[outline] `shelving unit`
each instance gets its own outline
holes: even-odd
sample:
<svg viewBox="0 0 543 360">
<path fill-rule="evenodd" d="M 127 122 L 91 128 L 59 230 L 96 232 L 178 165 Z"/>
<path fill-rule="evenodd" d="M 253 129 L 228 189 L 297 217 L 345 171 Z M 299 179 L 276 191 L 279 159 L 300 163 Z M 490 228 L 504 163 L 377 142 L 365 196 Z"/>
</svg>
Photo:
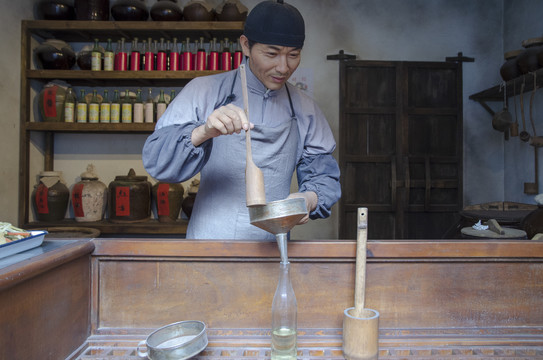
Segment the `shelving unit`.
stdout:
<svg viewBox="0 0 543 360">
<path fill-rule="evenodd" d="M 236 39 L 242 32 L 244 22 L 189 22 L 125 21 L 121 22 L 109 21 L 78 21 L 30 20 L 21 22 L 21 85 L 20 108 L 20 137 L 19 226 L 30 229 L 36 228 L 65 226 L 69 227 L 80 226 L 97 228 L 104 234 L 185 234 L 188 221 L 180 219 L 174 223 L 160 223 L 154 219 L 146 222 L 126 224 L 114 223 L 107 220 L 90 223 L 83 223 L 70 219 L 52 223 L 43 223 L 30 221 L 31 206 L 30 201 L 30 150 L 32 133 L 42 133 L 44 138 L 43 153 L 44 160 L 43 171 L 54 171 L 54 141 L 56 133 L 82 133 L 95 134 L 112 133 L 128 136 L 136 134 L 150 134 L 154 129 L 155 124 L 144 123 L 118 124 L 104 124 L 48 122 L 40 122 L 33 112 L 33 99 L 36 95 L 36 90 L 54 79 L 63 80 L 74 86 L 130 86 L 151 87 L 182 86 L 195 77 L 214 74 L 222 71 L 110 71 L 62 70 L 48 70 L 36 69 L 33 65 L 33 47 L 49 38 L 61 39 L 69 43 L 92 43 L 96 37 L 103 43 L 110 37 L 114 42 L 123 37 L 129 42 L 136 37 L 142 39 L 149 37 L 170 40 L 176 37 L 180 42 L 189 36 L 192 40 L 203 37 L 207 43 L 214 37 Z"/>
</svg>

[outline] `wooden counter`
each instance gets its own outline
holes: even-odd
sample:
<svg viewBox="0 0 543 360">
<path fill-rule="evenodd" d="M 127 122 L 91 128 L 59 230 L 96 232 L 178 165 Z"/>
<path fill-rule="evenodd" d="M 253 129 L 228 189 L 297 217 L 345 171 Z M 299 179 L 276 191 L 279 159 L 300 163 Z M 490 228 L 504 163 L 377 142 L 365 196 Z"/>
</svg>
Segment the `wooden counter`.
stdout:
<svg viewBox="0 0 543 360">
<path fill-rule="evenodd" d="M 94 245 L 90 240 L 68 241 L 53 241 L 45 240 L 42 246 L 2 260 L 5 266 L 0 266 L 0 359 L 63 359 L 88 338 L 90 334 L 89 316 L 90 302 L 90 260 Z"/>
</svg>

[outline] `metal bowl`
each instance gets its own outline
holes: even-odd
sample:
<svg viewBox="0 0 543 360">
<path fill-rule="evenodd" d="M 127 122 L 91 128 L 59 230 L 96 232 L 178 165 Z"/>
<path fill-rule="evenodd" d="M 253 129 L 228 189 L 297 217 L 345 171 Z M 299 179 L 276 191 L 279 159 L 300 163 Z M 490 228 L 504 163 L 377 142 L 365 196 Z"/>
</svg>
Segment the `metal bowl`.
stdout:
<svg viewBox="0 0 543 360">
<path fill-rule="evenodd" d="M 189 320 L 173 323 L 160 328 L 151 333 L 146 340 L 141 341 L 138 345 L 138 356 L 152 360 L 177 360 L 188 359 L 196 355 L 205 349 L 208 343 L 205 324 L 200 321 Z M 146 346 L 146 352 L 141 351 L 139 347 Z"/>
</svg>

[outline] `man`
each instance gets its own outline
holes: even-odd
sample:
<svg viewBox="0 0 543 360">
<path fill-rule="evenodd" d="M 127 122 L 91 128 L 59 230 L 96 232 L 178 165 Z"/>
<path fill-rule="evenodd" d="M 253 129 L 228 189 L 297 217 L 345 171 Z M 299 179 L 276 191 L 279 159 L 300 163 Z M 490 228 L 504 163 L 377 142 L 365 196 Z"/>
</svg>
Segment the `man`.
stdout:
<svg viewBox="0 0 543 360">
<path fill-rule="evenodd" d="M 158 121 L 155 132 L 147 139 L 143 151 L 144 166 L 151 176 L 162 181 L 175 182 L 185 181 L 200 172 L 200 185 L 187 230 L 187 238 L 206 239 L 274 239 L 274 235 L 251 225 L 245 201 L 245 130 L 251 128 L 253 161 L 263 171 L 267 202 L 301 196 L 306 202 L 308 215 L 299 222 L 304 223 L 311 219 L 329 217 L 332 205 L 340 198 L 339 168 L 332 154 L 335 144 L 329 125 L 317 105 L 299 89 L 286 83 L 299 64 L 305 35 L 304 20 L 297 9 L 280 1 L 264 1 L 256 6 L 247 17 L 243 34 L 240 39 L 246 65 L 250 120 L 244 114 L 241 82 L 239 70 L 194 79 L 185 86 Z M 295 168 L 300 191 L 289 195 L 291 181 Z"/>
</svg>

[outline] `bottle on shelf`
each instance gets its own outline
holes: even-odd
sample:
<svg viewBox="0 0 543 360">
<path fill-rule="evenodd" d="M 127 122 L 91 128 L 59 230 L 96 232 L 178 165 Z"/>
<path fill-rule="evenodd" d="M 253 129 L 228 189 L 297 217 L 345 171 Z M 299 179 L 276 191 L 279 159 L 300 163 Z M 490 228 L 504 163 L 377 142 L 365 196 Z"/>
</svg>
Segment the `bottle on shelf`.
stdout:
<svg viewBox="0 0 543 360">
<path fill-rule="evenodd" d="M 166 68 L 167 70 L 171 70 L 170 67 L 170 54 L 172 49 L 172 45 L 170 40 L 167 40 L 165 47 L 166 59 Z"/>
<path fill-rule="evenodd" d="M 169 70 L 176 71 L 180 69 L 179 65 L 179 50 L 177 44 L 177 39 L 175 36 L 173 39 L 173 45 L 171 51 L 170 49 L 169 58 Z"/>
<path fill-rule="evenodd" d="M 100 123 L 110 123 L 111 104 L 109 100 L 108 94 L 108 90 L 104 88 L 104 93 L 102 102 L 100 104 Z"/>
<path fill-rule="evenodd" d="M 111 102 L 110 121 L 112 123 L 118 123 L 120 122 L 121 112 L 121 105 L 120 101 L 119 92 L 116 88 L 114 92 L 112 103 Z"/>
<path fill-rule="evenodd" d="M 144 68 L 146 71 L 150 71 L 154 70 L 154 55 L 152 49 L 152 39 L 148 37 L 148 40 L 146 44 L 145 53 L 145 63 Z"/>
<path fill-rule="evenodd" d="M 130 61 L 130 70 L 133 71 L 139 71 L 140 69 L 140 52 L 138 46 L 138 39 L 139 38 L 135 37 L 132 42 L 131 48 Z"/>
<path fill-rule="evenodd" d="M 135 101 L 133 107 L 133 122 L 136 123 L 143 123 L 144 121 L 144 106 L 141 95 L 142 91 L 143 90 L 139 89 L 138 88 Z"/>
<path fill-rule="evenodd" d="M 120 46 L 118 53 L 118 66 L 117 70 L 122 71 L 126 71 L 128 68 L 128 58 L 127 53 L 125 50 L 125 37 L 121 38 L 119 46 Z"/>
<path fill-rule="evenodd" d="M 160 95 L 157 104 L 157 113 L 156 117 L 157 121 L 158 121 L 165 111 L 167 106 L 165 99 L 164 92 L 164 91 L 162 88 L 160 91 Z"/>
<path fill-rule="evenodd" d="M 164 38 L 160 38 L 160 44 L 158 44 L 157 54 L 156 69 L 156 70 L 163 71 L 167 70 L 167 55 L 165 46 L 164 42 Z"/>
<path fill-rule="evenodd" d="M 76 119 L 77 123 L 86 123 L 87 121 L 87 112 L 88 108 L 86 98 L 85 90 L 81 88 L 80 93 L 80 97 L 78 100 L 76 108 Z"/>
<path fill-rule="evenodd" d="M 97 39 L 94 39 L 94 46 L 91 52 L 91 70 L 96 71 L 100 71 L 102 68 L 102 54 L 100 50 L 99 43 L 99 39 L 95 38 Z"/>
<path fill-rule="evenodd" d="M 73 123 L 75 119 L 75 106 L 76 100 L 75 95 L 73 90 L 70 86 L 67 90 L 65 98 L 64 107 L 64 121 L 67 122 Z"/>
<path fill-rule="evenodd" d="M 123 99 L 121 103 L 121 122 L 124 123 L 132 123 L 133 109 L 133 102 L 131 98 L 130 97 L 130 93 L 128 89 L 126 89 L 124 98 Z"/>
<path fill-rule="evenodd" d="M 174 99 L 176 95 L 176 93 L 174 89 L 172 89 L 170 93 L 170 98 L 168 104 L 168 105 L 171 104 Z"/>
<path fill-rule="evenodd" d="M 188 71 L 190 70 L 194 70 L 193 54 L 192 53 L 190 49 L 190 39 L 191 38 L 187 37 L 184 46 L 184 50 L 182 58 L 183 66 L 182 70 Z"/>
<path fill-rule="evenodd" d="M 104 71 L 110 71 L 114 70 L 114 54 L 112 46 L 112 42 L 110 38 L 108 38 L 106 48 L 104 54 L 104 65 L 103 67 Z"/>
<path fill-rule="evenodd" d="M 297 303 L 294 291 L 291 282 L 289 270 L 290 270 L 290 262 L 280 262 L 279 276 L 279 280 L 275 294 L 272 303 L 272 322 L 271 359 L 297 359 Z"/>
<path fill-rule="evenodd" d="M 233 69 L 237 69 L 242 62 L 243 58 L 241 46 L 239 40 L 240 39 L 238 39 L 235 44 L 234 48 L 233 59 Z"/>
<path fill-rule="evenodd" d="M 206 51 L 204 47 L 204 38 L 200 36 L 200 41 L 198 47 L 196 55 L 196 60 L 195 69 L 199 71 L 207 70 L 206 69 L 206 60 L 207 56 Z"/>
<path fill-rule="evenodd" d="M 153 54 L 153 69 L 156 70 L 157 70 L 157 64 L 158 46 L 158 40 L 153 40 L 152 50 Z"/>
<path fill-rule="evenodd" d="M 221 70 L 225 70 L 227 71 L 232 70 L 232 59 L 230 50 L 230 46 L 229 39 L 225 37 L 224 42 L 224 46 L 222 47 L 222 51 L 220 55 L 220 63 L 221 67 L 220 68 Z"/>
<path fill-rule="evenodd" d="M 217 39 L 213 38 L 211 43 L 210 44 L 210 51 L 208 57 L 208 70 L 219 70 L 219 54 L 217 50 Z"/>
<path fill-rule="evenodd" d="M 92 95 L 90 102 L 88 106 L 88 122 L 91 123 L 98 123 L 99 121 L 100 115 L 99 117 L 100 111 L 100 105 L 97 93 L 97 90 L 93 90 Z"/>
<path fill-rule="evenodd" d="M 154 121 L 154 102 L 152 94 L 152 90 L 150 87 L 148 90 L 148 96 L 146 102 L 144 106 L 144 122 L 147 123 L 153 123 Z"/>
</svg>

